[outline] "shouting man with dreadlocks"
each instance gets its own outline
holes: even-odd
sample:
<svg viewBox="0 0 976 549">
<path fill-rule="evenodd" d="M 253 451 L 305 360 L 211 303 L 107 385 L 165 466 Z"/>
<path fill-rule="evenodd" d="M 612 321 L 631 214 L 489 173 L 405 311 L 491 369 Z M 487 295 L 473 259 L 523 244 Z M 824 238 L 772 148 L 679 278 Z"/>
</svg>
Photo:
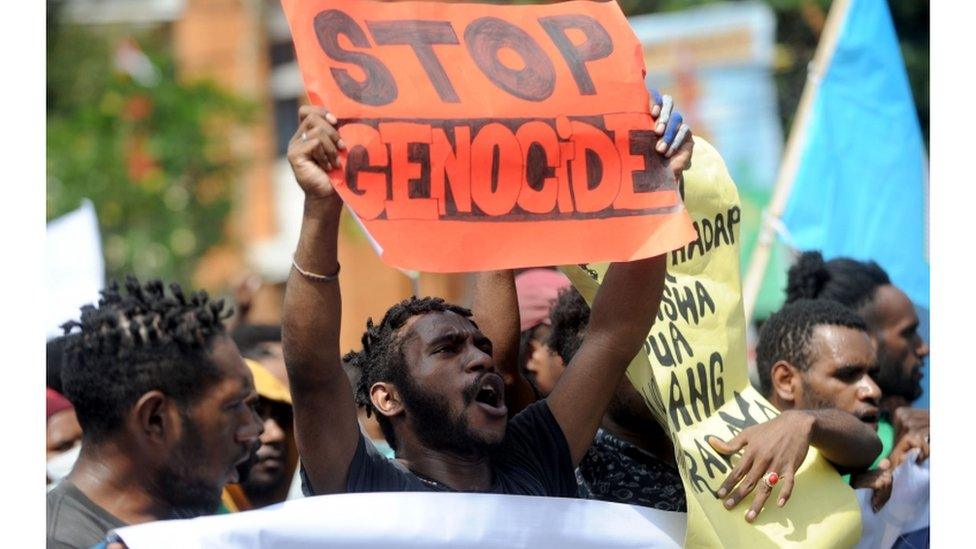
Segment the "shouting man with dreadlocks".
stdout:
<svg viewBox="0 0 976 549">
<path fill-rule="evenodd" d="M 348 354 L 345 359 L 362 373 L 354 393 L 342 368 L 339 343 L 341 301 L 338 282 L 337 237 L 342 203 L 325 171 L 340 164 L 336 152 L 344 146 L 335 129 L 336 117 L 322 107 L 301 107 L 301 124 L 290 144 L 288 157 L 305 197 L 301 234 L 286 292 L 283 327 L 284 352 L 292 393 L 306 494 L 373 491 L 467 491 L 571 497 L 578 495 L 574 469 L 589 447 L 615 389 L 649 329 L 658 306 L 664 282 L 665 264 L 663 256 L 611 266 L 593 307 L 587 337 L 551 394 L 508 420 L 503 383 L 492 356 L 492 343 L 472 320 L 470 311 L 435 298 L 411 299 L 392 306 L 379 324 L 368 322 L 361 352 Z M 357 420 L 357 403 L 376 415 L 387 439 L 396 452 L 396 460 L 387 460 L 361 435 Z M 670 162 L 688 164 L 692 147 L 690 138 Z"/>
<path fill-rule="evenodd" d="M 223 325 L 223 301 L 211 302 L 203 291 L 187 297 L 175 283 L 170 297 L 159 280 L 143 285 L 130 276 L 123 291 L 116 283 L 103 291 L 98 306 L 83 306 L 80 319 L 65 324 L 66 332 L 78 327 L 81 331 L 68 339 L 62 374 L 64 392 L 74 406 L 82 429 L 82 451 L 72 471 L 47 495 L 47 547 L 89 547 L 102 541 L 109 530 L 131 524 L 214 513 L 219 505 L 223 485 L 239 481 L 237 466 L 245 461 L 258 444 L 263 426 L 253 407 L 258 398 L 252 376 Z"/>
</svg>

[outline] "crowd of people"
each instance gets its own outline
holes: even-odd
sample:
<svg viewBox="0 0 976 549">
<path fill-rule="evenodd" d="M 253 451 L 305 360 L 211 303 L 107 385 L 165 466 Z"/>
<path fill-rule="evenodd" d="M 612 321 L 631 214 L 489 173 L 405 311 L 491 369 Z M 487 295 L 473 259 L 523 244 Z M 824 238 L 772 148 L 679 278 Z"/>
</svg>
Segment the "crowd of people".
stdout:
<svg viewBox="0 0 976 549">
<path fill-rule="evenodd" d="M 326 172 L 341 163 L 337 118 L 323 107 L 304 106 L 287 155 L 305 198 L 301 233 L 287 285 L 280 325 L 261 325 L 234 318 L 225 302 L 172 285 L 132 278 L 108 285 L 98 303 L 86 306 L 48 346 L 47 431 L 47 547 L 86 547 L 113 542 L 112 531 L 126 525 L 267 507 L 295 497 L 366 491 L 447 491 L 589 498 L 681 512 L 688 508 L 672 440 L 624 373 L 653 326 L 665 281 L 665 256 L 612 264 L 591 307 L 556 268 L 478 273 L 471 310 L 435 297 L 414 297 L 392 305 L 380 321 L 367 321 L 359 351 L 340 350 L 341 300 L 337 243 L 342 202 Z M 928 353 L 913 306 L 877 264 L 847 259 L 824 261 L 818 252 L 806 252 L 790 271 L 786 304 L 763 324 L 756 349 L 760 391 L 782 413 L 712 446 L 723 455 L 743 454 L 717 493 L 729 509 L 752 496 L 745 520 L 754 522 L 778 482 L 776 505 L 785 506 L 793 494 L 793 477 L 812 445 L 855 487 L 872 488 L 874 509 L 883 508 L 891 494 L 892 470 L 906 459 L 928 459 L 928 411 L 910 407 L 920 393 L 921 365 Z M 677 115 L 659 103 L 652 108 L 666 164 L 679 179 L 693 160 L 693 141 Z"/>
</svg>

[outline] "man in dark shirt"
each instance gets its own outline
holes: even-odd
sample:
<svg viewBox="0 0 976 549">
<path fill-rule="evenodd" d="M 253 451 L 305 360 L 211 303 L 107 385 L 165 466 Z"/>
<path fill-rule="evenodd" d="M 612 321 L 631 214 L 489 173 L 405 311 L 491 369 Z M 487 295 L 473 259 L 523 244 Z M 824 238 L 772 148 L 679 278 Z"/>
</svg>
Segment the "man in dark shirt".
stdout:
<svg viewBox="0 0 976 549">
<path fill-rule="evenodd" d="M 306 198 L 302 230 L 286 292 L 283 324 L 285 356 L 294 403 L 297 435 L 307 492 L 317 494 L 367 490 L 455 490 L 572 497 L 577 493 L 573 470 L 589 447 L 614 390 L 647 333 L 657 310 L 664 282 L 664 256 L 612 265 L 595 303 L 588 338 L 573 359 L 574 363 L 548 398 L 528 408 L 508 422 L 503 383 L 492 356 L 492 342 L 471 319 L 469 310 L 431 298 L 407 300 L 391 308 L 379 324 L 368 323 L 361 352 L 346 355 L 349 362 L 363 373 L 353 392 L 341 367 L 339 344 L 341 302 L 338 284 L 337 235 L 342 203 L 325 171 L 339 165 L 338 150 L 344 147 L 334 126 L 338 119 L 322 107 L 301 107 L 299 128 L 290 143 L 288 158 Z M 396 464 L 378 459 L 360 433 L 356 416 L 357 403 L 376 415 L 388 441 L 396 452 Z M 670 161 L 686 164 L 691 154 L 691 140 Z"/>
<path fill-rule="evenodd" d="M 69 342 L 62 374 L 66 396 L 74 405 L 82 431 L 82 450 L 72 471 L 47 496 L 47 547 L 89 547 L 103 540 L 109 530 L 130 524 L 213 513 L 218 506 L 223 485 L 238 481 L 237 465 L 244 462 L 256 446 L 263 427 L 252 406 L 258 400 L 251 375 L 232 340 L 223 331 L 223 302 L 210 302 L 203 292 L 188 296 L 174 283 L 172 295 L 166 295 L 161 281 L 142 285 L 130 276 L 123 291 L 115 284 L 103 291 L 98 306 L 84 306 L 80 320 L 67 323 L 66 329 L 80 328 L 80 333 Z"/>
<path fill-rule="evenodd" d="M 548 409 L 540 404 L 533 404 L 510 421 L 506 430 L 504 441 L 491 455 L 492 475 L 491 483 L 486 492 L 512 494 L 575 497 L 576 489 L 570 455 L 566 440 Z M 412 472 L 398 461 L 389 459 L 378 453 L 370 442 L 361 437 L 357 450 L 349 469 L 348 492 L 396 491 L 453 491 L 453 488 L 434 479 Z"/>
</svg>

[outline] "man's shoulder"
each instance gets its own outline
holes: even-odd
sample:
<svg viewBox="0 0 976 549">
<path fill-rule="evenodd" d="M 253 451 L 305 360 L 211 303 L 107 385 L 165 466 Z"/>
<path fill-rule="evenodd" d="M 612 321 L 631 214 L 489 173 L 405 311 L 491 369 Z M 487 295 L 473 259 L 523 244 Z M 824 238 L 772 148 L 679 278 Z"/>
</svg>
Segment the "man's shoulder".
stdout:
<svg viewBox="0 0 976 549">
<path fill-rule="evenodd" d="M 510 419 L 506 434 L 510 434 L 513 430 L 542 428 L 557 426 L 555 419 L 545 399 L 541 399 L 529 405 Z"/>
<path fill-rule="evenodd" d="M 72 487 L 67 480 L 62 480 L 47 492 L 46 500 L 47 510 L 47 520 L 49 532 L 53 522 L 56 522 L 62 507 L 71 503 L 73 494 Z"/>
<path fill-rule="evenodd" d="M 63 480 L 47 494 L 47 543 L 48 547 L 77 546 L 90 547 L 103 539 L 109 530 L 124 526 L 123 522 L 113 516 L 86 497 L 81 491 L 67 480 Z"/>
<path fill-rule="evenodd" d="M 394 459 L 387 458 L 368 440 L 360 433 L 360 440 L 350 465 L 347 481 L 347 492 L 403 491 L 434 491 L 443 490 L 436 483 L 432 484 L 408 470 L 405 466 Z M 303 476 L 303 491 L 306 490 Z M 310 496 L 310 488 L 305 494 Z"/>
</svg>

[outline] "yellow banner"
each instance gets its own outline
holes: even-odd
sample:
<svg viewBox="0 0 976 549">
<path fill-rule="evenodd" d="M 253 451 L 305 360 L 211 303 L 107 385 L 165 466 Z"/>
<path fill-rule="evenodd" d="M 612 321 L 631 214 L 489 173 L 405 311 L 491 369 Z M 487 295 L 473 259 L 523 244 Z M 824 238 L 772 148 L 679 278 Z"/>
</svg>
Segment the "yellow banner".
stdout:
<svg viewBox="0 0 976 549">
<path fill-rule="evenodd" d="M 750 385 L 747 375 L 746 350 L 746 323 L 743 310 L 739 263 L 740 202 L 736 188 L 715 148 L 696 137 L 693 167 L 684 174 L 683 197 L 700 238 L 669 254 L 667 279 L 659 312 L 641 353 L 631 362 L 627 375 L 671 437 L 688 501 L 687 547 L 746 547 L 750 549 L 802 545 L 806 547 L 846 547 L 855 545 L 861 535 L 860 512 L 852 489 L 846 485 L 833 467 L 812 447 L 796 476 L 794 492 L 784 508 L 776 506 L 777 488 L 753 524 L 743 518 L 753 499 L 751 495 L 743 499 L 736 508 L 727 511 L 715 494 L 735 463 L 713 450 L 706 440 L 713 435 L 727 441 L 747 427 L 775 417 L 779 412 Z M 562 267 L 575 286 L 590 304 L 608 264 Z"/>
</svg>

